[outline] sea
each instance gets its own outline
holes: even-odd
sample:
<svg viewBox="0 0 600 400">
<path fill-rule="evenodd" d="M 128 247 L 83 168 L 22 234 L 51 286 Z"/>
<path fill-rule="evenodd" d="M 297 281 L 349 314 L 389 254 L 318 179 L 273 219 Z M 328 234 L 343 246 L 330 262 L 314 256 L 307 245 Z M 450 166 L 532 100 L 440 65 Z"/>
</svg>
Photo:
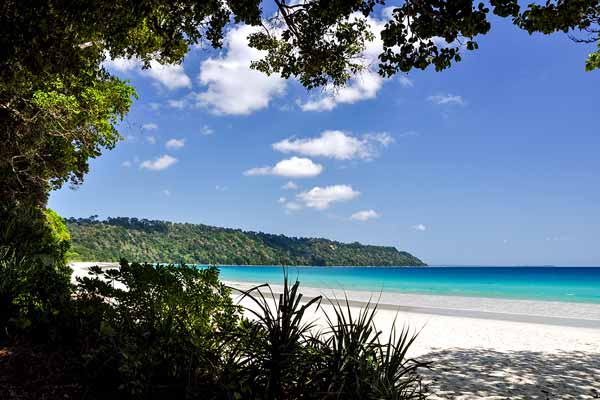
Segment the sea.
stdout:
<svg viewBox="0 0 600 400">
<path fill-rule="evenodd" d="M 516 299 L 540 300 L 566 302 L 595 303 L 600 305 L 600 267 L 526 267 L 450 266 L 422 267 L 290 267 L 272 266 L 219 266 L 221 279 L 227 281 L 282 284 L 285 272 L 291 281 L 300 280 L 301 286 L 352 291 L 387 292 Z"/>
</svg>

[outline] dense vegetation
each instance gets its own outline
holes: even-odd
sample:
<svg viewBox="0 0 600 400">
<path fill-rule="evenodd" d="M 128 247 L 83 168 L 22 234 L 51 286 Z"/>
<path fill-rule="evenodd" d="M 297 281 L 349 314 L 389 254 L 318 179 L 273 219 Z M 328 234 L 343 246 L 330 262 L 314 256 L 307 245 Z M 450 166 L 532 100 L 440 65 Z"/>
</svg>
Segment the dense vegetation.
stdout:
<svg viewBox="0 0 600 400">
<path fill-rule="evenodd" d="M 285 277 L 282 295 L 272 295 L 267 285 L 243 293 L 249 304 L 247 319 L 232 299 L 231 290 L 218 281 L 218 270 L 213 267 L 199 269 L 182 265 L 161 266 L 121 263 L 120 269 L 106 270 L 92 268 L 89 277 L 79 278 L 76 286 L 69 287 L 69 274 L 55 274 L 53 266 L 3 256 L 0 260 L 0 299 L 4 300 L 0 313 L 0 399 L 195 399 L 218 400 L 367 399 L 413 400 L 425 399 L 418 370 L 426 364 L 406 358 L 406 352 L 416 338 L 404 329 L 384 338 L 373 324 L 376 306 L 368 306 L 357 314 L 336 303 L 324 330 L 313 329 L 310 313 L 320 307 L 320 297 L 302 303 L 298 282 L 290 286 Z M 7 354 L 2 348 L 3 338 L 15 343 Z"/>
<path fill-rule="evenodd" d="M 325 239 L 299 238 L 222 228 L 198 224 L 189 224 L 120 217 L 99 221 L 95 218 L 67 219 L 67 225 L 72 237 L 74 258 L 85 261 L 117 261 L 121 258 L 165 262 L 177 262 L 199 264 L 242 265 L 308 265 L 413 266 L 425 265 L 422 261 L 406 252 L 401 252 L 393 247 L 374 246 L 355 243 L 346 244 Z"/>
</svg>

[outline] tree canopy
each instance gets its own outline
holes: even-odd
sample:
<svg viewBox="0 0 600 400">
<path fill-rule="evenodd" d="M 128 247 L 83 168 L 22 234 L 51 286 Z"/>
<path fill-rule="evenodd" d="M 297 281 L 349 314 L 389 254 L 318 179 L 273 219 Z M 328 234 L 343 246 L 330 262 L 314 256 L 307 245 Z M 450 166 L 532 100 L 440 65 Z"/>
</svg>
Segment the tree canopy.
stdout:
<svg viewBox="0 0 600 400">
<path fill-rule="evenodd" d="M 67 219 L 67 227 L 72 236 L 73 247 L 71 257 L 83 261 L 117 261 L 121 258 L 143 260 L 150 262 L 175 262 L 198 264 L 244 265 L 322 265 L 337 266 L 341 265 L 388 266 L 420 266 L 425 265 L 422 261 L 410 254 L 390 246 L 376 246 L 357 243 L 343 243 L 320 238 L 300 238 L 256 232 L 250 232 L 197 224 L 187 224 L 123 217 L 109 218 L 104 222 L 92 217 L 79 219 L 71 218 Z"/>
</svg>

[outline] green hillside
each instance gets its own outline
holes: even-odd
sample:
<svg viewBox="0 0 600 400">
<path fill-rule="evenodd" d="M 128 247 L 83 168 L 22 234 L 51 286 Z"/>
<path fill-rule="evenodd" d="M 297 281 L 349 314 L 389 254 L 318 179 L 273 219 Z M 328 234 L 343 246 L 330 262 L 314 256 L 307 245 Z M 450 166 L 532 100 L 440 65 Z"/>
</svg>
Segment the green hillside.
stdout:
<svg viewBox="0 0 600 400">
<path fill-rule="evenodd" d="M 425 265 L 422 261 L 408 253 L 399 251 L 393 247 L 376 246 L 353 243 L 348 244 L 319 238 L 299 238 L 216 227 L 198 224 L 178 223 L 132 218 L 109 218 L 105 221 L 99 221 L 92 217 L 83 219 L 67 218 L 66 222 L 72 237 L 73 246 L 72 250 L 76 253 L 75 259 L 82 261 L 118 261 L 121 257 L 133 261 L 234 265 L 319 265 L 394 266 L 421 266 Z"/>
</svg>

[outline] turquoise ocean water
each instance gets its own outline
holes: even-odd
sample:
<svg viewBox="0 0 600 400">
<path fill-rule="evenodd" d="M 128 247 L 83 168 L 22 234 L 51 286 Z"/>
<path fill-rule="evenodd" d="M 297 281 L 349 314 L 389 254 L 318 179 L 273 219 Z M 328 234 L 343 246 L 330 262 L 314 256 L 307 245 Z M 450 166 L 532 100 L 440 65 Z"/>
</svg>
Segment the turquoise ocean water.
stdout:
<svg viewBox="0 0 600 400">
<path fill-rule="evenodd" d="M 298 278 L 303 286 L 323 288 L 411 293 L 538 300 L 596 303 L 600 304 L 600 267 L 429 267 L 423 268 L 397 267 L 287 267 L 290 279 Z M 220 266 L 222 280 L 280 284 L 283 278 L 283 267 L 263 266 Z"/>
</svg>

